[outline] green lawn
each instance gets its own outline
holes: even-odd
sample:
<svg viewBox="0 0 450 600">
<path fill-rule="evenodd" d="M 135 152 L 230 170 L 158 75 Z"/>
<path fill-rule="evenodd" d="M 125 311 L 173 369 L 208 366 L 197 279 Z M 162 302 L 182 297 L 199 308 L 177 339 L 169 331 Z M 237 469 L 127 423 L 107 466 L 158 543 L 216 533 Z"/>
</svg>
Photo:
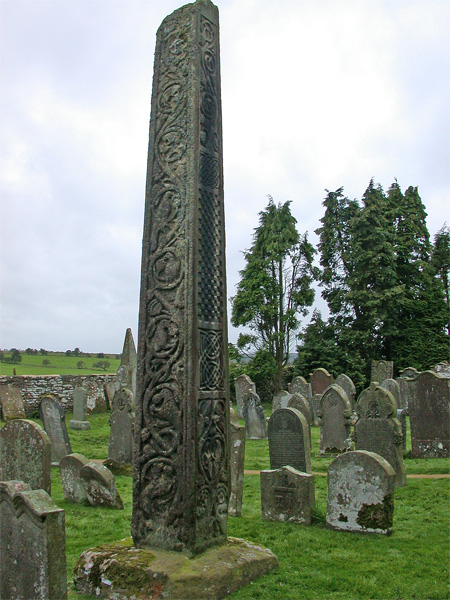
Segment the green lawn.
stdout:
<svg viewBox="0 0 450 600">
<path fill-rule="evenodd" d="M 244 481 L 243 517 L 228 519 L 229 535 L 244 538 L 272 548 L 281 564 L 278 569 L 230 596 L 234 600 L 258 599 L 262 600 L 337 599 L 425 600 L 449 598 L 449 574 L 450 555 L 449 532 L 450 480 L 410 479 L 406 487 L 395 490 L 394 529 L 392 536 L 363 535 L 327 530 L 325 526 L 326 498 L 326 477 L 316 476 L 316 506 L 313 525 L 309 527 L 294 524 L 265 522 L 261 519 L 259 475 L 245 475 Z M 116 482 L 125 506 L 125 510 L 105 509 L 66 503 L 63 497 L 58 468 L 52 468 L 52 496 L 56 504 L 65 510 L 67 567 L 70 600 L 86 598 L 75 594 L 72 579 L 73 567 L 82 551 L 102 543 L 113 542 L 129 536 L 132 505 L 132 477 L 116 476 Z M 109 437 L 108 414 L 89 415 L 90 431 L 69 431 L 73 452 L 79 452 L 90 458 L 106 458 Z M 267 440 L 247 440 L 245 469 L 269 468 Z M 449 473 L 449 459 L 413 460 L 406 458 L 407 473 Z M 317 458 L 319 428 L 313 428 L 313 471 L 325 472 L 331 458 Z M 68 413 L 67 424 L 71 417 Z"/>
<path fill-rule="evenodd" d="M 78 356 L 67 356 L 61 352 L 50 352 L 46 355 L 28 355 L 22 352 L 22 358 L 21 362 L 14 364 L 7 362 L 0 362 L 0 375 L 13 375 L 15 370 L 15 375 L 48 375 L 61 374 L 84 375 L 93 374 L 116 373 L 120 363 L 120 358 L 115 355 L 105 355 L 104 358 L 99 358 L 95 353 L 88 357 L 84 355 Z M 109 364 L 106 369 L 92 366 L 96 363 L 106 360 Z M 7 358 L 11 355 L 7 352 L 3 354 Z M 83 363 L 79 368 L 78 364 L 80 361 Z"/>
</svg>

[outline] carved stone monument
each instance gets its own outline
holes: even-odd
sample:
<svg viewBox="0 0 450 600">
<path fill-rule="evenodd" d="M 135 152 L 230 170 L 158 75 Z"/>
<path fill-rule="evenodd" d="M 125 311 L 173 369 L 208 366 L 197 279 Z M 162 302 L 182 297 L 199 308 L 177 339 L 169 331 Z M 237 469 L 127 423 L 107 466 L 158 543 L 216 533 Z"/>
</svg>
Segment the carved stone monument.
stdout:
<svg viewBox="0 0 450 600">
<path fill-rule="evenodd" d="M 231 488 L 228 511 L 229 516 L 239 517 L 242 513 L 243 486 L 244 472 L 245 450 L 245 443 L 246 435 L 244 426 L 240 426 L 238 421 L 237 414 L 234 409 L 230 409 L 231 452 L 230 461 L 231 459 Z"/>
<path fill-rule="evenodd" d="M 395 482 L 398 487 L 406 485 L 406 472 L 403 459 L 401 426 L 397 418 L 397 404 L 391 393 L 379 386 L 376 382 L 372 382 L 368 388 L 362 392 L 358 399 L 356 408 L 358 417 L 353 434 L 356 450 L 365 450 L 378 454 L 387 460 L 396 473 Z"/>
<path fill-rule="evenodd" d="M 246 435 L 247 439 L 262 439 L 267 438 L 266 418 L 264 412 L 259 396 L 253 392 L 248 392 L 244 400 L 243 416 L 245 421 Z"/>
<path fill-rule="evenodd" d="M 71 445 L 66 426 L 64 409 L 58 401 L 56 397 L 51 394 L 44 394 L 41 398 L 39 408 L 40 418 L 44 424 L 44 428 L 48 435 L 51 441 L 52 461 L 52 465 L 58 465 L 61 459 L 66 455 L 71 453 Z"/>
<path fill-rule="evenodd" d="M 319 394 L 323 394 L 325 390 L 329 385 L 333 384 L 334 378 L 326 369 L 322 368 L 316 368 L 312 374 L 311 373 L 310 382 L 313 395 Z"/>
<path fill-rule="evenodd" d="M 239 417 L 243 418 L 243 414 L 244 400 L 247 393 L 250 392 L 256 394 L 256 388 L 255 384 L 245 373 L 235 378 L 235 390 L 236 396 L 237 412 Z"/>
<path fill-rule="evenodd" d="M 412 455 L 413 458 L 440 457 L 448 457 L 450 453 L 450 380 L 442 377 L 431 371 L 425 371 L 418 376 L 416 380 L 415 394 L 412 394 L 409 400 L 409 407 Z"/>
<path fill-rule="evenodd" d="M 138 598 L 155 596 L 197 598 L 225 596 L 276 565 L 276 559 L 270 551 L 241 542 L 227 540 L 227 516 L 230 487 L 229 409 L 223 185 L 218 10 L 209 0 L 198 0 L 181 8 L 165 19 L 157 33 L 150 127 L 143 243 L 139 326 L 133 484 L 132 534 L 134 546 L 121 544 L 121 558 L 143 583 Z M 78 591 L 91 593 L 96 584 L 85 574 L 87 561 L 110 580 L 109 595 L 121 585 L 119 568 L 109 571 L 111 553 L 117 554 L 116 546 L 109 552 L 104 548 L 84 553 L 78 564 L 75 584 Z M 204 574 L 207 564 L 218 565 L 213 575 L 209 569 L 208 580 L 191 577 L 191 570 Z"/>
<path fill-rule="evenodd" d="M 74 398 L 73 403 L 73 419 L 69 421 L 69 427 L 74 430 L 90 430 L 90 423 L 87 419 L 87 391 L 84 387 L 80 386 L 74 388 L 73 395 Z"/>
<path fill-rule="evenodd" d="M 67 596 L 65 540 L 65 518 L 64 511 L 56 506 L 50 496 L 43 489 L 31 490 L 28 485 L 20 481 L 0 481 L 0 595 L 1 599 L 65 600 Z"/>
<path fill-rule="evenodd" d="M 25 412 L 21 393 L 19 389 L 11 385 L 10 385 L 0 388 L 0 398 L 2 410 L 2 419 L 6 422 L 16 419 L 25 419 Z"/>
<path fill-rule="evenodd" d="M 377 360 L 372 360 L 371 369 L 371 382 L 376 382 L 380 383 L 386 379 L 393 378 L 393 361 Z"/>
<path fill-rule="evenodd" d="M 320 427 L 320 454 L 336 453 L 345 452 L 351 449 L 352 444 L 350 436 L 352 408 L 347 395 L 341 387 L 335 384 L 331 384 L 327 389 L 320 399 L 319 410 L 318 414 Z"/>
<path fill-rule="evenodd" d="M 307 525 L 311 525 L 311 517 L 315 504 L 314 475 L 299 471 L 289 466 L 285 466 L 280 469 L 274 470 L 263 470 L 260 475 L 262 518 L 266 520 L 295 522 Z"/>
<path fill-rule="evenodd" d="M 367 533 L 389 534 L 392 532 L 394 503 L 395 473 L 391 465 L 379 455 L 366 451 L 353 451 L 339 456 L 331 463 L 328 469 L 327 484 L 327 503 L 326 526 L 331 529 Z"/>
<path fill-rule="evenodd" d="M 291 408 L 284 408 L 276 411 L 271 415 L 268 426 L 269 448 L 270 465 L 271 469 L 279 469 L 284 466 L 290 466 L 299 471 L 305 473 L 311 473 L 311 456 L 309 428 L 306 419 L 302 413 L 295 409 Z"/>
<path fill-rule="evenodd" d="M 29 485 L 31 489 L 42 489 L 51 494 L 51 442 L 44 429 L 34 422 L 27 420 L 13 420 L 0 429 L 0 481 L 20 480 Z"/>
</svg>

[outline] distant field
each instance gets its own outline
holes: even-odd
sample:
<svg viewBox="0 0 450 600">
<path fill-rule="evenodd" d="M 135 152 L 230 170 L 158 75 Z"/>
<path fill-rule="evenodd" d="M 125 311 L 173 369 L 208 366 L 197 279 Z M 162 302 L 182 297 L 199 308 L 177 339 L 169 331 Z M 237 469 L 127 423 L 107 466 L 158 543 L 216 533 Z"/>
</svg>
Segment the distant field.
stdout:
<svg viewBox="0 0 450 600">
<path fill-rule="evenodd" d="M 0 375 L 13 375 L 15 370 L 16 375 L 40 375 L 63 374 L 81 375 L 96 374 L 105 374 L 116 373 L 120 363 L 120 356 L 110 354 L 100 358 L 95 354 L 88 356 L 84 355 L 74 356 L 67 356 L 62 352 L 50 352 L 46 355 L 28 355 L 23 351 L 21 362 L 14 364 L 7 362 L 0 362 Z M 110 365 L 103 364 L 106 368 L 98 366 L 94 368 L 94 364 L 99 362 L 108 363 Z M 9 358 L 11 353 L 5 352 L 3 354 L 5 358 Z M 82 365 L 78 365 L 81 361 Z"/>
</svg>

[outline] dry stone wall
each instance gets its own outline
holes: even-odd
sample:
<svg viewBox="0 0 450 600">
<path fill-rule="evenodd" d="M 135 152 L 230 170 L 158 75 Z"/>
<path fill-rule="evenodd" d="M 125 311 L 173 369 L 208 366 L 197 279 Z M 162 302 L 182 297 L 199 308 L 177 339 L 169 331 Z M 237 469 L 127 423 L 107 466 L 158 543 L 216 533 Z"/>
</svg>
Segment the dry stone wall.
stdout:
<svg viewBox="0 0 450 600">
<path fill-rule="evenodd" d="M 20 390 L 22 395 L 26 416 L 30 417 L 38 413 L 40 398 L 45 394 L 55 394 L 66 412 L 73 412 L 73 391 L 75 387 L 82 386 L 87 389 L 87 413 L 106 412 L 108 404 L 106 400 L 105 385 L 115 380 L 115 374 L 105 374 L 103 375 L 46 375 L 0 376 L 0 388 L 11 385 Z"/>
</svg>

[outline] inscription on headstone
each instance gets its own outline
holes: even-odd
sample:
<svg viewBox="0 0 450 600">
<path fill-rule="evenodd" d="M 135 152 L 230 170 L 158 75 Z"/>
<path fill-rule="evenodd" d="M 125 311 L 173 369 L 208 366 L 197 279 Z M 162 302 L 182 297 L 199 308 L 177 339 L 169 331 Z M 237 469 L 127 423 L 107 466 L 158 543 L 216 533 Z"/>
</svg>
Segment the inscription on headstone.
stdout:
<svg viewBox="0 0 450 600">
<path fill-rule="evenodd" d="M 61 482 L 65 500 L 71 502 L 80 503 L 87 502 L 87 494 L 83 479 L 81 477 L 81 469 L 90 461 L 84 456 L 77 453 L 73 453 L 62 458 L 59 464 Z"/>
<path fill-rule="evenodd" d="M 284 408 L 274 412 L 270 418 L 268 427 L 269 447 L 270 465 L 271 469 L 279 469 L 284 466 L 290 466 L 299 471 L 306 473 L 311 473 L 311 457 L 309 429 L 304 415 L 297 410 L 292 408 Z"/>
<path fill-rule="evenodd" d="M 50 394 L 46 394 L 41 397 L 39 408 L 40 418 L 43 422 L 45 431 L 46 431 L 51 441 L 52 460 L 52 464 L 57 465 L 64 456 L 71 453 L 71 446 L 67 430 L 64 411 L 61 405 L 58 401 L 56 397 Z"/>
<path fill-rule="evenodd" d="M 286 466 L 276 470 L 263 470 L 260 475 L 262 518 L 266 520 L 295 522 L 310 525 L 312 512 L 315 504 L 314 475 L 299 471 L 289 466 Z"/>
</svg>

